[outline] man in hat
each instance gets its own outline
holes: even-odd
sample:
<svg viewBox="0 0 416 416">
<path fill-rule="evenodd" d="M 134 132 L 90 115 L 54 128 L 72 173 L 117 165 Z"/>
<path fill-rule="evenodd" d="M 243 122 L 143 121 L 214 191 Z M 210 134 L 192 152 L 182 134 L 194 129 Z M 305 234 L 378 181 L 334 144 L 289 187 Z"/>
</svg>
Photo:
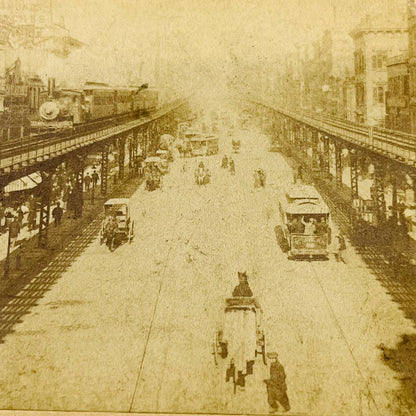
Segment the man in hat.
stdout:
<svg viewBox="0 0 416 416">
<path fill-rule="evenodd" d="M 234 289 L 232 295 L 234 297 L 251 297 L 253 296 L 253 292 L 249 286 L 247 278 L 247 273 L 245 272 L 238 272 L 239 283 Z"/>
<path fill-rule="evenodd" d="M 271 353 L 267 355 L 271 361 L 272 360 L 270 367 L 270 378 L 265 380 L 264 381 L 267 387 L 268 401 L 270 408 L 270 412 L 272 413 L 277 411 L 280 403 L 286 413 L 290 408 L 289 400 L 287 395 L 286 376 L 283 365 L 278 361 L 278 353 Z"/>
</svg>

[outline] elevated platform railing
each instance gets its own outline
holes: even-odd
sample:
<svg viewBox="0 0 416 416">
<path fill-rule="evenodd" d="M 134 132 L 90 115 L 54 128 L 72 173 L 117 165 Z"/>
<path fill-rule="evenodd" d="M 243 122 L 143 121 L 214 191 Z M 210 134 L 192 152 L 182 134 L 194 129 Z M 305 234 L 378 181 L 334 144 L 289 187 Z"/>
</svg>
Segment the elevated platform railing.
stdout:
<svg viewBox="0 0 416 416">
<path fill-rule="evenodd" d="M 325 134 L 339 138 L 353 145 L 362 147 L 383 156 L 400 162 L 412 167 L 416 167 L 416 135 L 409 134 L 379 127 L 374 127 L 327 115 L 319 114 L 304 110 L 296 111 L 282 107 L 274 101 L 252 96 L 249 96 L 249 100 L 255 103 L 271 109 L 287 117 L 316 129 Z"/>
<path fill-rule="evenodd" d="M 0 146 L 0 171 L 6 172 L 18 166 L 26 166 L 30 163 L 35 163 L 59 155 L 70 152 L 76 149 L 90 145 L 130 131 L 136 128 L 146 124 L 163 116 L 184 104 L 184 101 L 179 100 L 158 110 L 146 117 L 141 117 L 135 120 L 87 133 L 75 133 L 71 130 L 70 132 L 55 134 L 48 133 L 43 135 L 29 137 L 3 142 Z"/>
</svg>

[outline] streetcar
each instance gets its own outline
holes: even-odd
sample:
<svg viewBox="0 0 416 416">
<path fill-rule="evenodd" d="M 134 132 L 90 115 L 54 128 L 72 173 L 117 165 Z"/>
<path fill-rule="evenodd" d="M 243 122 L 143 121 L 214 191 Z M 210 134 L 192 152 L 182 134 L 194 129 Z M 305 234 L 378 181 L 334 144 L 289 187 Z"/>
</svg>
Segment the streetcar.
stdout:
<svg viewBox="0 0 416 416">
<path fill-rule="evenodd" d="M 187 150 L 192 156 L 207 156 L 217 154 L 219 151 L 219 141 L 218 137 L 211 135 L 205 135 L 201 133 L 195 132 L 189 132 L 185 134 L 184 143 Z"/>
<path fill-rule="evenodd" d="M 330 216 L 330 211 L 318 192 L 312 185 L 306 185 L 302 183 L 297 183 L 289 188 L 279 204 L 279 209 L 283 227 L 283 236 L 287 243 L 289 258 L 306 257 L 327 257 L 329 245 L 331 241 Z"/>
</svg>

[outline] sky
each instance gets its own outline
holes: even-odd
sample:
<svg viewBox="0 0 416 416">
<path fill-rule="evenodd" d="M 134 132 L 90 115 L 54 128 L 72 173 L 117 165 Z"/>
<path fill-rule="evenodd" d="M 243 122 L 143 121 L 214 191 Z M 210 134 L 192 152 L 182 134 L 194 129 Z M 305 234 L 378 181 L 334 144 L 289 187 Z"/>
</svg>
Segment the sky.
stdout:
<svg viewBox="0 0 416 416">
<path fill-rule="evenodd" d="M 309 43 L 320 35 L 326 28 L 335 26 L 338 30 L 347 32 L 366 14 L 385 12 L 388 7 L 396 9 L 398 4 L 404 5 L 406 0 L 52 0 L 54 21 L 59 21 L 62 15 L 71 35 L 87 44 L 89 49 L 77 58 L 81 60 L 90 54 L 91 64 L 104 79 L 110 74 L 124 78 L 139 72 L 138 68 L 142 62 L 141 78 L 154 76 L 156 66 L 163 72 L 186 70 L 194 73 L 195 77 L 226 71 L 225 63 L 232 56 L 251 62 L 256 62 L 266 59 L 272 61 L 281 57 L 296 46 Z"/>
</svg>

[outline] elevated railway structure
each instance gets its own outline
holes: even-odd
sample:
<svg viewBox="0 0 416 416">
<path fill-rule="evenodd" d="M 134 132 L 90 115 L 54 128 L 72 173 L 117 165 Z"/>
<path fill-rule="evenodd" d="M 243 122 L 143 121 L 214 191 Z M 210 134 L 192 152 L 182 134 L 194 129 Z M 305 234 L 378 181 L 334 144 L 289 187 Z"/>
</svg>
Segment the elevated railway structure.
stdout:
<svg viewBox="0 0 416 416">
<path fill-rule="evenodd" d="M 248 95 L 245 100 L 256 111 L 273 133 L 279 136 L 283 145 L 287 150 L 294 149 L 303 153 L 306 163 L 310 163 L 312 168 L 320 170 L 325 173 L 333 172 L 337 184 L 341 187 L 343 169 L 347 163 L 350 170 L 351 196 L 354 208 L 360 213 L 364 210 L 373 211 L 375 226 L 386 221 L 385 185 L 389 183 L 392 187 L 392 213 L 393 217 L 399 218 L 400 212 L 398 201 L 398 179 L 406 176 L 412 178 L 405 186 L 416 191 L 416 136 L 379 127 L 368 126 L 328 115 L 314 113 L 306 111 L 294 111 L 280 106 L 273 100 Z M 362 201 L 358 194 L 358 177 L 371 163 L 374 168 L 373 174 L 374 183 L 371 189 L 371 201 Z"/>
<path fill-rule="evenodd" d="M 40 186 L 41 201 L 39 235 L 39 246 L 44 247 L 47 242 L 47 230 L 49 219 L 53 175 L 60 164 L 65 163 L 76 175 L 75 190 L 77 203 L 75 209 L 75 217 L 82 217 L 84 168 L 86 157 L 91 153 L 101 153 L 101 194 L 106 195 L 109 172 L 109 156 L 110 148 L 115 149 L 118 156 L 118 177 L 123 180 L 125 166 L 126 154 L 128 154 L 128 165 L 137 172 L 138 168 L 139 148 L 144 158 L 157 150 L 160 134 L 167 132 L 175 132 L 178 120 L 187 110 L 187 104 L 185 100 L 177 100 L 143 117 L 135 118 L 131 116 L 113 117 L 87 124 L 67 131 L 53 132 L 7 141 L 0 144 L 0 189 L 3 190 L 6 185 L 12 181 L 34 172 L 40 172 L 42 179 Z"/>
</svg>

